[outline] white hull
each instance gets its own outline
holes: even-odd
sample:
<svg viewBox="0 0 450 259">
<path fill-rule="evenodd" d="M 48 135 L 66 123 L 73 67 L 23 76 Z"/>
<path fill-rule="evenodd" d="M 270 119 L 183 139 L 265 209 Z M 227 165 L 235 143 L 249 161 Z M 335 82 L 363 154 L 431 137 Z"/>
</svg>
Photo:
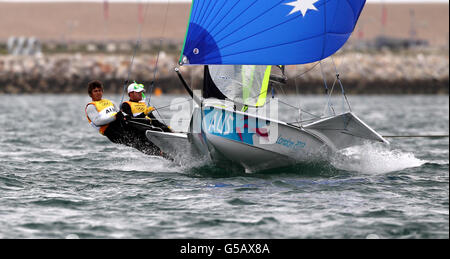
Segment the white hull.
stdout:
<svg viewBox="0 0 450 259">
<path fill-rule="evenodd" d="M 335 151 L 352 146 L 361 144 L 369 140 L 373 141 L 386 142 L 383 138 L 364 123 L 352 113 L 348 113 L 315 122 L 300 128 L 278 121 L 260 117 L 246 113 L 231 110 L 224 107 L 211 106 L 205 105 L 201 113 L 198 108 L 193 113 L 189 134 L 179 134 L 148 132 L 147 137 L 167 154 L 174 157 L 184 156 L 188 154 L 195 157 L 204 157 L 219 165 L 226 165 L 236 164 L 244 168 L 248 171 L 256 171 L 284 167 L 303 162 L 325 160 Z"/>
</svg>

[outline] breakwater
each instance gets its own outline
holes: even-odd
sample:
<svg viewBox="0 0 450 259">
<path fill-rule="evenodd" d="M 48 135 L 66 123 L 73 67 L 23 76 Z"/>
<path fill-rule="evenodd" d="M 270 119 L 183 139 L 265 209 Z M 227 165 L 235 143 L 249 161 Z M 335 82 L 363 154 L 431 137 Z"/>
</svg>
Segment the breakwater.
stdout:
<svg viewBox="0 0 450 259">
<path fill-rule="evenodd" d="M 126 80 L 135 80 L 149 86 L 155 79 L 155 87 L 161 88 L 164 93 L 181 93 L 185 92 L 173 70 L 177 63 L 177 57 L 163 53 L 159 57 L 157 69 L 155 69 L 156 55 L 139 55 L 133 61 L 128 55 L 80 54 L 66 54 L 42 55 L 33 57 L 0 55 L 0 93 L 14 94 L 23 93 L 86 93 L 86 86 L 89 81 L 95 79 L 102 80 L 105 84 L 105 91 L 109 93 L 121 93 Z M 333 57 L 334 65 L 330 58 L 320 64 L 316 63 L 298 66 L 288 66 L 286 73 L 289 78 L 287 85 L 281 89 L 276 86 L 275 91 L 283 91 L 287 93 L 318 94 L 323 93 L 323 73 L 329 88 L 333 85 L 337 70 L 348 94 L 449 94 L 449 58 L 448 51 L 436 53 L 403 53 L 383 52 L 371 53 L 349 52 L 340 53 Z M 202 82 L 203 70 L 200 66 L 183 66 L 182 72 L 192 87 L 199 88 Z"/>
</svg>

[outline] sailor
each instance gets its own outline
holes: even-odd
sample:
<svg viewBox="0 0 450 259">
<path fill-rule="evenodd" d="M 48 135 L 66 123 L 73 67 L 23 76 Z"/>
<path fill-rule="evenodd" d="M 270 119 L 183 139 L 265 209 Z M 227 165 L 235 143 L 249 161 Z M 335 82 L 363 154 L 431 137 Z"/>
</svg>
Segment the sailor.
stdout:
<svg viewBox="0 0 450 259">
<path fill-rule="evenodd" d="M 107 137 L 111 142 L 126 145 L 135 148 L 144 153 L 150 155 L 160 155 L 161 151 L 152 143 L 147 140 L 143 132 L 137 132 L 134 128 L 129 126 L 122 112 L 120 112 L 114 103 L 109 100 L 103 98 L 103 83 L 97 80 L 95 80 L 88 83 L 88 92 L 93 101 L 87 104 L 85 110 L 88 121 L 101 134 Z"/>
<path fill-rule="evenodd" d="M 115 104 L 109 100 L 103 98 L 103 86 L 102 82 L 95 80 L 88 83 L 88 93 L 92 100 L 91 102 L 87 104 L 85 110 L 87 118 L 91 126 L 98 130 L 100 134 L 104 135 L 111 141 L 115 143 L 123 144 L 124 129 L 121 124 L 121 120 L 123 119 L 123 114 L 119 112 L 119 111 Z"/>
<path fill-rule="evenodd" d="M 125 102 L 121 106 L 121 111 L 126 115 L 124 116 L 129 116 L 133 119 L 144 119 L 138 122 L 149 125 L 161 131 L 166 132 L 173 132 L 170 128 L 156 119 L 152 112 L 155 111 L 155 108 L 151 106 L 149 108 L 145 102 L 144 85 L 135 82 L 130 84 L 127 89 L 130 100 Z"/>
</svg>

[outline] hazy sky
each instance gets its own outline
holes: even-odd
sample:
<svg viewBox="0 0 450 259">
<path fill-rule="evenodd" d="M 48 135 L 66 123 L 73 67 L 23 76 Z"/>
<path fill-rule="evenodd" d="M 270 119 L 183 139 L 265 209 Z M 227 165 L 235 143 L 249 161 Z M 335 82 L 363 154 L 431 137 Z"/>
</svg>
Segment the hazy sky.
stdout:
<svg viewBox="0 0 450 259">
<path fill-rule="evenodd" d="M 73 1 L 67 0 L 0 0 L 0 2 L 103 2 L 103 0 L 71 0 Z M 367 2 L 379 3 L 384 2 L 393 2 L 404 3 L 421 2 L 425 3 L 434 2 L 449 3 L 449 0 L 367 0 Z M 146 3 L 147 1 L 152 2 L 163 2 L 167 3 L 168 1 L 171 2 L 191 2 L 191 0 L 107 0 L 110 2 L 142 2 Z"/>
</svg>

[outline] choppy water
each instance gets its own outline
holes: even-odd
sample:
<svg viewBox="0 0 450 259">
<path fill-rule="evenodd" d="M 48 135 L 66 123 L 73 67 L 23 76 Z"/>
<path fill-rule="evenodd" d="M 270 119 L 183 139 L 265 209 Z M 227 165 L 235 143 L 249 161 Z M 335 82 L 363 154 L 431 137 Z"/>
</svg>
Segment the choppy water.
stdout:
<svg viewBox="0 0 450 259">
<path fill-rule="evenodd" d="M 242 174 L 229 172 L 192 161 L 181 165 L 156 157 L 149 157 L 130 148 L 112 144 L 89 128 L 84 115 L 84 107 L 90 98 L 79 95 L 40 95 L 34 96 L 0 95 L 0 185 L 0 238 L 256 238 L 449 238 L 449 138 L 437 139 L 393 139 L 390 147 L 370 145 L 335 156 L 331 164 L 312 164 L 260 174 Z M 382 134 L 449 134 L 449 96 L 382 96 L 376 97 L 350 96 L 353 110 L 369 125 Z M 308 108 L 322 108 L 324 97 L 304 97 L 301 102 Z M 153 99 L 157 106 L 166 105 L 174 96 Z M 296 116 L 286 110 L 283 114 L 290 119 Z M 166 110 L 161 116 L 167 117 L 175 111 Z M 110 98 L 117 102 L 121 97 Z"/>
</svg>

